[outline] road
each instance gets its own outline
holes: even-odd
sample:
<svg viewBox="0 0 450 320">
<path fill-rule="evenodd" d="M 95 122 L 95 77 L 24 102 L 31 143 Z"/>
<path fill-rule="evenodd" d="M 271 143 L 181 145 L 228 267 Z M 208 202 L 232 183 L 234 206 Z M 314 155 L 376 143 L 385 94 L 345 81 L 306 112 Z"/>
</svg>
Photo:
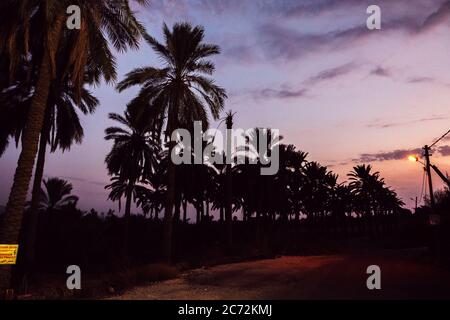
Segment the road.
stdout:
<svg viewBox="0 0 450 320">
<path fill-rule="evenodd" d="M 425 261 L 422 250 L 398 250 L 396 251 L 385 251 L 374 254 L 358 254 L 349 256 L 341 255 L 298 257 L 285 256 L 273 259 L 245 262 L 198 269 L 181 274 L 179 278 L 133 289 L 112 299 L 179 299 L 183 300 L 222 299 L 234 299 L 238 300 L 253 299 L 450 299 L 450 271 Z M 368 290 L 366 284 L 367 277 L 366 268 L 370 265 L 378 265 L 381 269 L 381 290 Z"/>
</svg>

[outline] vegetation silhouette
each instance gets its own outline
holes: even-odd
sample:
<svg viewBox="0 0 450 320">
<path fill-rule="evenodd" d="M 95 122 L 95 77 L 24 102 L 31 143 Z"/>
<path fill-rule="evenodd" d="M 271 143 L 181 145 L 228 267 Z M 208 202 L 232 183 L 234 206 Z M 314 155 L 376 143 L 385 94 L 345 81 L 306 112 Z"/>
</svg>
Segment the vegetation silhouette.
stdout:
<svg viewBox="0 0 450 320">
<path fill-rule="evenodd" d="M 226 95 L 225 90 L 216 85 L 212 79 L 205 77 L 213 74 L 216 66 L 205 58 L 221 53 L 219 47 L 215 45 L 203 43 L 204 35 L 204 29 L 199 26 L 194 27 L 187 23 L 176 23 L 171 31 L 165 23 L 163 27 L 164 45 L 149 35 L 145 35 L 145 40 L 159 56 L 164 63 L 163 68 L 145 67 L 136 69 L 127 74 L 124 80 L 117 85 L 119 92 L 138 84 L 142 87 L 139 93 L 129 105 L 129 109 L 149 108 L 153 118 L 159 120 L 160 124 L 156 129 L 163 130 L 163 122 L 166 122 L 164 137 L 170 137 L 171 133 L 176 129 L 190 126 L 195 121 L 201 121 L 204 130 L 208 129 L 209 123 L 207 109 L 214 119 L 218 119 L 220 112 L 223 108 Z M 167 261 L 171 260 L 172 227 L 173 211 L 175 200 L 176 169 L 174 164 L 169 160 L 167 170 L 167 190 L 164 216 L 165 234 L 163 243 Z M 168 142 L 168 155 L 172 154 L 175 142 Z"/>
<path fill-rule="evenodd" d="M 61 0 L 48 0 L 26 1 L 3 1 L 0 5 L 0 17 L 3 21 L 0 34 L 0 55 L 4 63 L 8 65 L 8 78 L 12 81 L 17 77 L 16 72 L 24 58 L 38 73 L 26 122 L 26 129 L 22 137 L 22 147 L 17 166 L 11 191 L 7 205 L 0 235 L 3 243 L 17 243 L 27 193 L 42 130 L 52 82 L 61 70 L 64 75 L 70 74 L 70 81 L 76 96 L 76 101 L 80 100 L 82 88 L 85 81 L 85 69 L 91 67 L 108 82 L 116 78 L 115 61 L 104 34 L 108 36 L 109 40 L 118 51 L 124 51 L 128 48 L 137 48 L 140 36 L 145 32 L 144 27 L 136 19 L 127 0 L 112 1 L 104 0 L 94 2 L 82 0 L 71 1 Z M 83 8 L 81 29 L 74 32 L 65 28 L 66 10 L 69 5 L 77 5 Z M 56 61 L 66 37 L 70 39 L 65 65 L 62 70 Z M 0 272 L 0 287 L 5 287 L 10 280 L 10 268 L 1 267 Z M 33 52 L 32 41 L 41 44 L 39 53 Z M 148 0 L 134 0 L 138 3 L 145 5 Z"/>
<path fill-rule="evenodd" d="M 24 1 L 22 5 L 8 0 L 0 4 L 0 105 L 0 155 L 4 152 L 11 138 L 22 147 L 7 207 L 1 218 L 0 243 L 18 243 L 26 249 L 19 258 L 18 267 L 27 266 L 11 279 L 10 268 L 0 267 L 0 289 L 21 287 L 21 275 L 30 273 L 31 278 L 48 273 L 58 273 L 70 264 L 78 264 L 89 274 L 127 269 L 157 261 L 184 263 L 193 266 L 239 258 L 263 257 L 284 254 L 312 254 L 344 251 L 347 245 L 376 240 L 370 247 L 402 247 L 424 245 L 427 241 L 427 217 L 432 211 L 428 203 L 413 213 L 403 207 L 404 203 L 371 165 L 356 165 L 347 176 L 348 181 L 338 183 L 338 176 L 327 167 L 308 159 L 308 154 L 291 144 L 286 144 L 269 128 L 255 128 L 245 136 L 247 145 L 231 151 L 231 136 L 226 134 L 227 150 L 233 161 L 224 164 L 210 163 L 175 165 L 170 159 L 177 142 L 169 140 L 174 129 L 183 128 L 193 133 L 193 121 L 201 121 L 203 131 L 210 126 L 210 119 L 219 120 L 227 97 L 226 91 L 212 79 L 216 67 L 208 59 L 220 53 L 219 46 L 204 43 L 204 28 L 179 22 L 171 28 L 164 24 L 162 44 L 145 32 L 125 0 L 100 0 L 95 3 L 83 0 Z M 105 130 L 105 140 L 113 142 L 104 164 L 111 178 L 108 199 L 119 203 L 119 212 L 125 198 L 125 209 L 121 217 L 110 210 L 107 214 L 77 209 L 78 196 L 73 195 L 71 182 L 58 178 L 43 179 L 46 150 L 67 150 L 75 143 L 81 143 L 84 133 L 77 113 L 92 114 L 100 102 L 85 87 L 105 81 L 110 82 L 116 79 L 116 64 L 109 43 L 118 51 L 137 48 L 141 35 L 161 59 L 163 65 L 138 68 L 129 72 L 116 88 L 120 92 L 137 85 L 140 91 L 127 105 L 123 114 L 110 113 L 109 118 L 116 123 Z M 270 165 L 263 162 L 258 140 L 261 132 L 267 134 L 267 154 L 279 148 L 279 171 L 273 175 L 260 175 L 261 168 Z M 439 241 L 448 244 L 450 190 L 436 192 L 436 209 L 444 215 Z M 85 8 L 81 30 L 73 32 L 62 27 L 68 2 Z M 37 159 L 31 201 L 25 208 L 25 202 L 36 155 Z M 229 111 L 224 117 L 226 129 L 232 129 L 237 115 Z M 185 147 L 182 151 L 195 159 L 194 150 Z M 212 141 L 201 141 L 203 151 Z M 190 213 L 195 211 L 195 222 Z"/>
</svg>

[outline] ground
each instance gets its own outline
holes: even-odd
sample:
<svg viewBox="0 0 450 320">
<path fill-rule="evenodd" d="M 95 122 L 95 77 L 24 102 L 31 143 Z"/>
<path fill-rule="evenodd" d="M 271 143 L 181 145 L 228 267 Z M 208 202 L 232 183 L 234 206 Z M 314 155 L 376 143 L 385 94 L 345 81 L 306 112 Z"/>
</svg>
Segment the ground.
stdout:
<svg viewBox="0 0 450 320">
<path fill-rule="evenodd" d="M 249 299 L 450 299 L 450 271 L 443 267 L 432 264 L 425 257 L 423 249 L 386 251 L 369 254 L 337 255 L 300 257 L 296 256 L 285 256 L 271 259 L 223 265 L 192 270 L 182 274 L 179 278 L 158 283 L 149 286 L 137 287 L 120 296 L 113 297 L 113 299 L 179 299 L 183 300 L 222 299 L 234 299 L 238 300 Z M 368 290 L 366 284 L 368 276 L 366 270 L 369 265 L 378 265 L 381 269 L 381 290 Z"/>
</svg>

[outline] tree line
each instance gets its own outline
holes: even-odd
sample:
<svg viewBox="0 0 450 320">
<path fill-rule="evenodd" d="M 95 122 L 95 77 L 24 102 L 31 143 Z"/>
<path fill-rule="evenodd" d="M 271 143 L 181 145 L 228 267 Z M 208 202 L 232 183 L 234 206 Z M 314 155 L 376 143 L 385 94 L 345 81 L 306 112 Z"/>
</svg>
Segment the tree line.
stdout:
<svg viewBox="0 0 450 320">
<path fill-rule="evenodd" d="M 215 65 L 209 58 L 220 53 L 218 45 L 204 43 L 204 28 L 186 23 L 177 23 L 171 28 L 164 24 L 162 43 L 148 33 L 130 8 L 130 0 L 100 0 L 96 2 L 80 0 L 1 1 L 0 12 L 0 149 L 2 154 L 12 138 L 21 148 L 13 183 L 0 230 L 1 243 L 17 243 L 20 233 L 25 234 L 21 247 L 24 254 L 22 275 L 32 270 L 35 257 L 37 225 L 44 204 L 53 211 L 58 207 L 77 204 L 75 198 L 65 198 L 70 192 L 68 182 L 48 179 L 42 188 L 46 151 L 69 150 L 74 143 L 81 143 L 84 136 L 79 114 L 92 114 L 100 103 L 89 89 L 102 82 L 113 83 L 117 80 L 116 61 L 111 48 L 120 52 L 138 48 L 142 38 L 160 58 L 160 65 L 142 67 L 131 71 L 115 87 L 120 92 L 135 86 L 139 88 L 138 94 L 129 102 L 123 114 L 113 114 L 109 116 L 118 125 L 106 129 L 105 139 L 114 143 L 105 160 L 112 181 L 107 187 L 111 201 L 125 199 L 125 222 L 122 235 L 124 255 L 126 255 L 132 201 L 153 219 L 163 214 L 163 238 L 161 242 L 166 262 L 171 260 L 174 221 L 187 221 L 187 206 L 192 205 L 197 211 L 197 223 L 211 220 L 211 211 L 218 211 L 225 226 L 229 251 L 233 242 L 233 213 L 241 209 L 245 220 L 298 221 L 302 218 L 319 221 L 329 218 L 385 216 L 398 213 L 402 204 L 394 191 L 388 188 L 378 172 L 365 165 L 357 166 L 349 175 L 349 184 L 338 183 L 336 175 L 320 164 L 307 160 L 307 154 L 290 145 L 280 144 L 280 171 L 274 176 L 259 176 L 260 164 L 186 165 L 177 166 L 169 159 L 176 142 L 166 139 L 174 129 L 183 128 L 192 131 L 193 121 L 201 121 L 203 130 L 208 128 L 211 120 L 220 120 L 228 94 L 213 79 Z M 82 10 L 80 30 L 68 30 L 64 25 L 68 5 L 78 5 Z M 16 287 L 21 277 L 11 277 L 11 269 L 2 265 L 0 269 L 0 288 Z M 233 115 L 230 111 L 225 117 L 227 130 L 233 128 Z M 31 201 L 27 205 L 26 198 L 34 170 Z M 148 6 L 148 0 L 135 0 L 139 5 Z"/>
</svg>

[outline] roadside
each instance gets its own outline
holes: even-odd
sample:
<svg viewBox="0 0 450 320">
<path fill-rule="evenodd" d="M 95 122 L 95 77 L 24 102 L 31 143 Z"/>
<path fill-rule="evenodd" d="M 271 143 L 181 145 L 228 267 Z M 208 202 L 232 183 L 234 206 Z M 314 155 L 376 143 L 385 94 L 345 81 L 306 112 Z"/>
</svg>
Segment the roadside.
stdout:
<svg viewBox="0 0 450 320">
<path fill-rule="evenodd" d="M 304 257 L 292 256 L 284 256 L 279 258 L 222 265 L 209 268 L 200 268 L 182 273 L 178 278 L 132 289 L 121 295 L 115 296 L 109 299 L 179 299 L 184 300 L 221 299 L 236 299 L 240 300 L 251 299 L 450 299 L 450 271 L 424 261 L 424 249 L 413 249 L 411 250 L 387 250 L 376 253 L 366 254 L 315 256 Z M 382 290 L 368 290 L 366 286 L 366 267 L 374 264 L 380 266 Z"/>
</svg>

